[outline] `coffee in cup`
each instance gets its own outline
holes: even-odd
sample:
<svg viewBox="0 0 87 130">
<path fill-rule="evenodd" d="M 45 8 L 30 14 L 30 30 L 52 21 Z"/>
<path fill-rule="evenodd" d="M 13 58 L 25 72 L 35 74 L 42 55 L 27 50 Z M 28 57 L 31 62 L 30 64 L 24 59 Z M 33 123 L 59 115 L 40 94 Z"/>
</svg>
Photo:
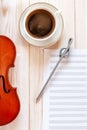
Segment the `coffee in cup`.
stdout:
<svg viewBox="0 0 87 130">
<path fill-rule="evenodd" d="M 51 13 L 43 9 L 38 9 L 36 10 L 31 12 L 26 19 L 26 24 L 25 22 L 27 32 L 33 37 L 38 38 L 43 38 L 47 37 L 53 32 L 55 25 L 55 20 Z"/>
<path fill-rule="evenodd" d="M 33 4 L 24 10 L 24 11 L 21 16 L 20 21 L 20 32 L 23 37 L 26 41 L 32 45 L 44 48 L 50 46 L 51 46 L 56 43 L 59 39 L 62 33 L 63 29 L 63 19 L 60 13 L 58 13 L 58 9 L 51 5 L 50 4 L 41 2 L 42 3 L 37 3 Z"/>
</svg>

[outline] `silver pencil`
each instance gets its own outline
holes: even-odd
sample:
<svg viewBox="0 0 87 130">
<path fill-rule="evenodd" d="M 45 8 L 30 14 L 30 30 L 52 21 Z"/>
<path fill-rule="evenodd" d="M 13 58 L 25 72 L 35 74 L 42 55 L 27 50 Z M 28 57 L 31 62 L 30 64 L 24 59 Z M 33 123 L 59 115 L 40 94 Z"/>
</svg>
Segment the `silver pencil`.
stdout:
<svg viewBox="0 0 87 130">
<path fill-rule="evenodd" d="M 71 37 L 68 42 L 68 46 L 66 48 L 62 48 L 60 51 L 59 56 L 60 57 L 54 68 L 50 74 L 43 87 L 42 88 L 42 89 L 38 95 L 36 99 L 36 104 L 38 102 L 46 90 L 48 86 L 47 86 L 49 82 L 56 70 L 58 66 L 64 57 L 68 56 L 70 50 L 70 46 L 71 46 L 73 40 L 72 39 Z"/>
</svg>

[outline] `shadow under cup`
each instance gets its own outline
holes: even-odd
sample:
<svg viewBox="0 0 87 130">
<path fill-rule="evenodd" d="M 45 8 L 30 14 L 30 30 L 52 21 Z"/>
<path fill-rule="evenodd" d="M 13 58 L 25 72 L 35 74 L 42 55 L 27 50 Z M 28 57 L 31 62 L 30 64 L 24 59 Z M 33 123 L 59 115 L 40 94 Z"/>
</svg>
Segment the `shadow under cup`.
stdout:
<svg viewBox="0 0 87 130">
<path fill-rule="evenodd" d="M 55 21 L 54 17 L 49 11 L 42 9 L 38 9 L 33 11 L 27 16 L 25 23 L 25 27 L 27 32 L 31 37 L 36 38 L 41 38 L 39 39 L 44 38 L 45 38 L 51 35 L 53 32 L 55 28 Z"/>
</svg>

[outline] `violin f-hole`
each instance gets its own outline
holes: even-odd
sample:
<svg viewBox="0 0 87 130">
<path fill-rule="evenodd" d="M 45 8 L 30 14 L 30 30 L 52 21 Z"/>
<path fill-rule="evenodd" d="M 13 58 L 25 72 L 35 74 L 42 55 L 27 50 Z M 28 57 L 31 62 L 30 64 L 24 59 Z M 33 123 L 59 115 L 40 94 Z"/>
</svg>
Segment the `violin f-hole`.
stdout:
<svg viewBox="0 0 87 130">
<path fill-rule="evenodd" d="M 5 80 L 3 75 L 0 75 L 0 78 L 2 78 L 3 88 L 3 89 L 5 93 L 9 93 L 10 91 L 10 89 L 6 90 Z"/>
</svg>

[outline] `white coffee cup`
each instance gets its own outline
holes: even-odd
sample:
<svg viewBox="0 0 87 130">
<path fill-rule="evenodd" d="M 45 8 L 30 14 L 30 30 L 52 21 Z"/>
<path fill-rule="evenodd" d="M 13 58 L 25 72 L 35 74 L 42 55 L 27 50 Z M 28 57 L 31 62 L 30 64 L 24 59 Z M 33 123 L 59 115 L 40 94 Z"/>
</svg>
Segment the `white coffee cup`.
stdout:
<svg viewBox="0 0 87 130">
<path fill-rule="evenodd" d="M 64 24 L 63 19 L 57 8 L 56 8 L 53 6 L 47 3 L 37 3 L 33 4 L 27 8 L 25 9 L 20 18 L 20 25 L 19 29 L 20 27 L 20 32 L 23 37 L 29 44 L 40 47 L 45 48 L 49 46 L 51 46 L 55 44 L 60 38 L 62 33 Z M 48 11 L 54 18 L 55 22 L 55 26 L 51 34 L 45 37 L 37 38 L 39 37 L 34 37 L 28 33 L 27 29 L 26 28 L 26 20 L 29 15 L 30 14 L 34 11 L 39 9 L 42 9 Z"/>
</svg>

